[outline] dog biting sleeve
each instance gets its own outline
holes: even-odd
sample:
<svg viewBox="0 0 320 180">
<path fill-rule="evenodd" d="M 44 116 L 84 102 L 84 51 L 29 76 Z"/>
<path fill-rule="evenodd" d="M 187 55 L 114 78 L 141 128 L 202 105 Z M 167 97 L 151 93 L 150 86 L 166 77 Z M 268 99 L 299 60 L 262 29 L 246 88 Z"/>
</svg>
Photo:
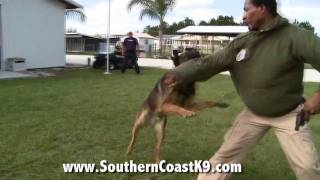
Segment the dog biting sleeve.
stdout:
<svg viewBox="0 0 320 180">
<path fill-rule="evenodd" d="M 211 55 L 206 56 L 201 58 L 191 60 L 182 64 L 172 71 L 181 81 L 186 82 L 204 81 L 209 79 L 211 77 L 221 72 L 229 70 L 235 60 L 235 57 L 233 51 L 233 45 L 231 42 L 228 46 L 221 50 Z"/>
</svg>

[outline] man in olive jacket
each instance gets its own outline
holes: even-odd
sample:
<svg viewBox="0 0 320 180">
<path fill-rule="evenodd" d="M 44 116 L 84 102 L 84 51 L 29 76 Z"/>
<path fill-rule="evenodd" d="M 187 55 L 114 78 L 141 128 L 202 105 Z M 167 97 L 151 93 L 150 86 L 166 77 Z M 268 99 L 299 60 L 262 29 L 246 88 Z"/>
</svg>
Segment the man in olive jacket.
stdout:
<svg viewBox="0 0 320 180">
<path fill-rule="evenodd" d="M 303 79 L 304 63 L 311 64 L 316 70 L 320 71 L 320 39 L 311 32 L 299 28 L 289 23 L 277 13 L 277 5 L 275 0 L 245 0 L 243 21 L 249 26 L 249 32 L 239 36 L 223 49 L 209 56 L 193 61 L 186 62 L 172 71 L 184 82 L 193 81 L 203 81 L 223 71 L 230 71 L 232 79 L 238 93 L 246 107 L 237 117 L 234 124 L 225 136 L 225 140 L 221 147 L 210 160 L 211 164 L 228 163 L 240 163 L 265 134 L 269 129 L 273 129 L 290 164 L 298 179 L 305 180 L 320 180 L 320 161 L 307 123 L 295 130 L 297 114 L 301 115 L 300 118 L 309 119 L 309 116 L 320 112 L 320 89 L 313 96 L 305 101 L 303 97 Z M 217 173 L 200 174 L 197 179 L 227 179 L 231 174 Z"/>
</svg>

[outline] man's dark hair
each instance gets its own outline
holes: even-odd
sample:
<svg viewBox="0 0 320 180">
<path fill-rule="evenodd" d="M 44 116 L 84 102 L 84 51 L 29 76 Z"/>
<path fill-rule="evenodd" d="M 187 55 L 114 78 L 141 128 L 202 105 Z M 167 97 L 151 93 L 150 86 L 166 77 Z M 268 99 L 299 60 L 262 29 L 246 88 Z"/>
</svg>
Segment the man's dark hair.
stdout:
<svg viewBox="0 0 320 180">
<path fill-rule="evenodd" d="M 256 6 L 259 6 L 264 5 L 269 12 L 270 13 L 274 16 L 276 16 L 278 14 L 277 11 L 277 4 L 276 0 L 251 0 L 251 3 Z"/>
</svg>

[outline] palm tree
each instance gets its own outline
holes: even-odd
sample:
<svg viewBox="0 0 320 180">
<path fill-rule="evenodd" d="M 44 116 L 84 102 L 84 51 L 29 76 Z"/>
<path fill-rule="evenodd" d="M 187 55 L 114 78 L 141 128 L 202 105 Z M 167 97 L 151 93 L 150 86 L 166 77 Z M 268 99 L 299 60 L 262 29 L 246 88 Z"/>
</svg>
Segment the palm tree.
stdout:
<svg viewBox="0 0 320 180">
<path fill-rule="evenodd" d="M 128 8 L 129 12 L 134 6 L 137 6 L 141 8 L 142 9 L 140 15 L 140 20 L 142 20 L 144 16 L 147 16 L 152 19 L 159 20 L 160 24 L 159 26 L 159 30 L 160 48 L 160 55 L 162 55 L 162 38 L 163 30 L 165 23 L 164 19 L 168 11 L 168 10 L 172 10 L 177 1 L 173 0 L 130 0 L 127 8 Z"/>
<path fill-rule="evenodd" d="M 72 19 L 79 20 L 81 22 L 85 22 L 86 20 L 86 16 L 83 9 L 68 9 L 65 11 L 65 15 L 66 19 Z"/>
</svg>

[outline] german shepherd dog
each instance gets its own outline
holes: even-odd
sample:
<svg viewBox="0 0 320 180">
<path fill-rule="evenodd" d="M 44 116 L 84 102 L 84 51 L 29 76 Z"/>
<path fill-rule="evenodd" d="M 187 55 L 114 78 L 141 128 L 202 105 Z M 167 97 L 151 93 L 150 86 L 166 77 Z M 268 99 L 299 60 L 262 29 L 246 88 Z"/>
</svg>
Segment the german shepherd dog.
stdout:
<svg viewBox="0 0 320 180">
<path fill-rule="evenodd" d="M 172 73 L 168 72 L 157 82 L 147 98 L 144 102 L 141 109 L 137 114 L 135 122 L 132 131 L 132 135 L 130 143 L 127 150 L 127 155 L 129 155 L 132 151 L 139 131 L 143 124 L 147 123 L 151 124 L 154 128 L 156 132 L 156 136 L 157 140 L 155 148 L 155 162 L 158 163 L 160 162 L 160 148 L 163 142 L 165 134 L 165 129 L 167 121 L 167 116 L 171 114 L 176 114 L 185 117 L 190 117 L 195 115 L 195 112 L 201 110 L 205 108 L 216 106 L 223 107 L 227 106 L 226 104 L 213 102 L 213 101 L 198 102 L 194 102 L 195 88 L 195 82 L 185 83 L 179 83 L 179 79 Z"/>
</svg>

